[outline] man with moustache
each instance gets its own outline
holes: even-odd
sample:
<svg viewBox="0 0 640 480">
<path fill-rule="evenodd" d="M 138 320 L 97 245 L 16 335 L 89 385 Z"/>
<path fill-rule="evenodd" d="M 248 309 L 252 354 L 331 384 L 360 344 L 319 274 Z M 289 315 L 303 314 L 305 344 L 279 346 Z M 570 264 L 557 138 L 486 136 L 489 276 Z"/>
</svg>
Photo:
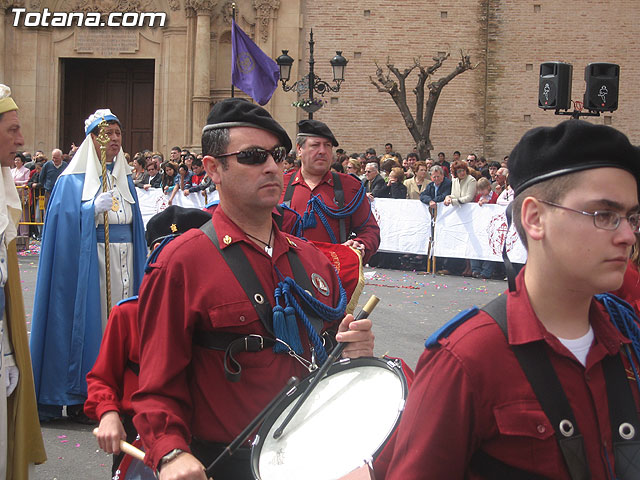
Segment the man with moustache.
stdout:
<svg viewBox="0 0 640 480">
<path fill-rule="evenodd" d="M 190 231 L 167 244 L 157 257 L 152 259 L 140 291 L 139 313 L 141 345 L 139 391 L 132 396 L 135 412 L 134 423 L 146 448 L 145 464 L 159 471 L 159 479 L 206 479 L 204 470 L 285 385 L 289 376 L 308 376 L 308 369 L 293 354 L 307 361 L 311 360 L 311 346 L 321 363 L 325 348 L 312 338 L 337 332 L 336 340 L 348 343 L 343 356 L 354 358 L 373 354 L 373 338 L 370 319 L 355 321 L 352 315 L 344 316 L 344 294 L 332 265 L 311 243 L 281 232 L 271 215 L 283 188 L 280 164 L 292 146 L 286 131 L 261 107 L 238 97 L 217 102 L 209 114 L 202 136 L 203 161 L 207 174 L 216 185 L 221 200 L 210 221 L 200 229 Z M 318 325 L 305 325 L 300 314 L 285 319 L 278 315 L 275 294 L 287 276 L 299 285 L 307 284 L 305 298 L 311 302 L 320 301 L 331 315 Z M 248 449 L 244 446 L 219 465 L 212 476 L 217 480 L 231 479 L 236 480 L 252 479 Z M 235 355 L 241 369 L 226 363 L 227 354 Z M 297 264 L 303 265 L 303 275 L 295 273 Z M 229 353 L 239 344 L 241 352 Z M 260 291 L 260 301 L 252 292 Z"/>
<path fill-rule="evenodd" d="M 380 231 L 367 199 L 365 189 L 361 182 L 349 175 L 329 171 L 333 159 L 332 150 L 338 143 L 328 126 L 318 120 L 302 120 L 298 123 L 299 131 L 296 141 L 297 154 L 301 161 L 301 168 L 284 176 L 285 188 L 280 201 L 300 215 L 300 221 L 292 231 L 283 226 L 284 230 L 311 240 L 332 243 L 341 243 L 358 249 L 362 252 L 364 265 L 376 251 L 380 242 Z"/>
</svg>

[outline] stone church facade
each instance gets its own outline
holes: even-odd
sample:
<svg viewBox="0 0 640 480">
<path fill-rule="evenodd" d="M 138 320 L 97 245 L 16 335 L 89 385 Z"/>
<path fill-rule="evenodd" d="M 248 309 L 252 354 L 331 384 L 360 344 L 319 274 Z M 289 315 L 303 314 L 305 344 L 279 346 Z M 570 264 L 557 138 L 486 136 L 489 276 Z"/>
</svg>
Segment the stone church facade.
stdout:
<svg viewBox="0 0 640 480">
<path fill-rule="evenodd" d="M 531 127 L 555 124 L 565 118 L 537 109 L 539 63 L 558 60 L 574 64 L 572 99 L 581 101 L 584 90 L 584 69 L 589 62 L 610 62 L 620 64 L 619 110 L 589 120 L 613 125 L 628 134 L 634 143 L 640 143 L 640 130 L 635 113 L 640 105 L 640 49 L 633 30 L 640 22 L 640 4 L 635 0 L 519 0 L 462 0 L 458 1 L 406 0 L 397 3 L 386 0 L 236 0 L 238 23 L 270 57 L 276 58 L 285 48 L 294 59 L 291 83 L 307 73 L 309 31 L 313 29 L 315 43 L 315 73 L 332 84 L 329 61 L 339 49 L 349 61 L 340 91 L 325 94 L 326 104 L 313 117 L 328 123 L 347 152 L 361 151 L 370 146 L 381 152 L 386 141 L 405 156 L 415 144 L 389 94 L 381 93 L 370 83 L 377 64 L 390 62 L 402 70 L 411 66 L 416 58 L 429 65 L 433 56 L 446 51 L 452 55 L 432 77 L 434 81 L 454 69 L 461 51 L 470 55 L 475 68 L 455 78 L 443 91 L 435 113 L 431 136 L 434 152 L 474 152 L 498 160 L 508 153 L 519 137 Z M 82 140 L 82 120 L 97 107 L 109 106 L 125 125 L 125 151 L 147 148 L 167 153 L 173 145 L 199 150 L 200 133 L 210 106 L 231 94 L 231 2 L 224 0 L 0 0 L 0 82 L 10 85 L 20 109 L 27 150 L 60 148 L 66 149 Z M 166 12 L 165 27 L 126 28 L 14 26 L 16 6 L 28 12 L 125 12 Z M 294 136 L 296 120 L 306 117 L 306 113 L 290 105 L 297 95 L 279 87 L 266 107 Z M 409 107 L 415 112 L 415 73 L 407 78 Z"/>
</svg>

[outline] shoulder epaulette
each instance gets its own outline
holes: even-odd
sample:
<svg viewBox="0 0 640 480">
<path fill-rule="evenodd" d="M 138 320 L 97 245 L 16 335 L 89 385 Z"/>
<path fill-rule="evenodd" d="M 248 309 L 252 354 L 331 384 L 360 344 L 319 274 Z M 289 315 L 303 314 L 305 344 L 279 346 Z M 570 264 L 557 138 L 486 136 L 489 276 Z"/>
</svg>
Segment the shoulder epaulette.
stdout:
<svg viewBox="0 0 640 480">
<path fill-rule="evenodd" d="M 116 304 L 118 306 L 122 305 L 121 304 L 133 301 L 138 300 L 138 295 L 136 295 L 131 297 L 123 299 Z"/>
<path fill-rule="evenodd" d="M 175 239 L 179 235 L 173 234 L 175 235 L 169 235 L 164 238 L 161 242 L 150 254 L 147 259 L 145 266 L 144 272 L 148 274 L 151 270 L 151 264 L 154 263 L 164 247 L 170 242 Z"/>
<path fill-rule="evenodd" d="M 452 332 L 469 319 L 475 316 L 479 311 L 478 307 L 474 306 L 471 308 L 463 311 L 454 317 L 430 336 L 428 338 L 425 343 L 425 348 L 431 348 L 437 346 L 440 339 L 448 337 Z"/>
<path fill-rule="evenodd" d="M 208 203 L 204 208 L 206 209 L 219 204 L 219 198 Z"/>
</svg>

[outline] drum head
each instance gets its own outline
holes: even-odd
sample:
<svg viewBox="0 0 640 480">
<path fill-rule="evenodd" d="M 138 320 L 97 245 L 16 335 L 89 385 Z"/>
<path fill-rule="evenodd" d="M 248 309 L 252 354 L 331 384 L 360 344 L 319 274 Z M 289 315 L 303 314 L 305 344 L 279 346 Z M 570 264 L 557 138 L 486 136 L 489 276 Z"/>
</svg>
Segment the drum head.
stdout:
<svg viewBox="0 0 640 480">
<path fill-rule="evenodd" d="M 273 435 L 308 384 L 311 378 L 305 380 L 289 403 L 281 406 L 265 420 L 257 435 L 252 452 L 252 468 L 255 478 L 261 480 L 300 480 L 327 480 L 340 478 L 377 456 L 397 425 L 405 403 L 407 392 L 406 382 L 399 364 L 394 361 L 366 358 L 367 359 L 344 360 L 331 367 L 328 374 L 318 385 L 286 428 L 283 435 L 276 440 Z"/>
</svg>

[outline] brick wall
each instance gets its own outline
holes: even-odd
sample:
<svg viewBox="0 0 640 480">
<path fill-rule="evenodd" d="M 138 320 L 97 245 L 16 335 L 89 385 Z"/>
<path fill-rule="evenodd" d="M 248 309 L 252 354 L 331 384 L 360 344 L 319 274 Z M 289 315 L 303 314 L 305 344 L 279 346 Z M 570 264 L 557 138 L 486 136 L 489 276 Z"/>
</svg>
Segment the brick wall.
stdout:
<svg viewBox="0 0 640 480">
<path fill-rule="evenodd" d="M 527 0 L 519 1 L 493 0 L 421 1 L 360 0 L 320 1 L 305 0 L 303 4 L 303 27 L 301 33 L 304 40 L 303 62 L 308 61 L 307 44 L 309 29 L 313 28 L 315 43 L 315 72 L 325 80 L 333 78 L 329 62 L 338 48 L 349 61 L 345 81 L 339 93 L 330 93 L 324 96 L 330 102 L 313 116 L 330 125 L 342 145 L 348 152 L 361 151 L 372 146 L 382 153 L 384 143 L 390 142 L 404 155 L 413 148 L 414 143 L 391 97 L 377 91 L 368 78 L 375 75 L 375 61 L 384 64 L 389 57 L 400 70 L 409 67 L 417 56 L 430 65 L 432 56 L 442 51 L 451 52 L 451 57 L 435 75 L 434 80 L 449 73 L 457 64 L 460 48 L 469 54 L 477 69 L 461 74 L 444 88 L 435 113 L 431 136 L 435 154 L 442 149 L 449 159 L 455 149 L 465 153 L 474 151 L 491 159 L 501 159 L 527 129 L 542 125 L 552 125 L 566 119 L 536 108 L 540 62 L 562 60 L 574 65 L 572 99 L 581 101 L 584 91 L 584 68 L 588 62 L 607 61 L 620 64 L 621 70 L 619 109 L 605 120 L 628 134 L 634 143 L 640 143 L 640 125 L 635 120 L 640 82 L 640 48 L 632 27 L 640 23 L 640 4 L 635 0 L 588 1 L 584 0 Z M 409 107 L 415 112 L 415 98 L 412 92 L 417 77 L 414 72 L 407 81 Z M 601 117 L 590 121 L 604 124 L 605 118 Z"/>
</svg>

